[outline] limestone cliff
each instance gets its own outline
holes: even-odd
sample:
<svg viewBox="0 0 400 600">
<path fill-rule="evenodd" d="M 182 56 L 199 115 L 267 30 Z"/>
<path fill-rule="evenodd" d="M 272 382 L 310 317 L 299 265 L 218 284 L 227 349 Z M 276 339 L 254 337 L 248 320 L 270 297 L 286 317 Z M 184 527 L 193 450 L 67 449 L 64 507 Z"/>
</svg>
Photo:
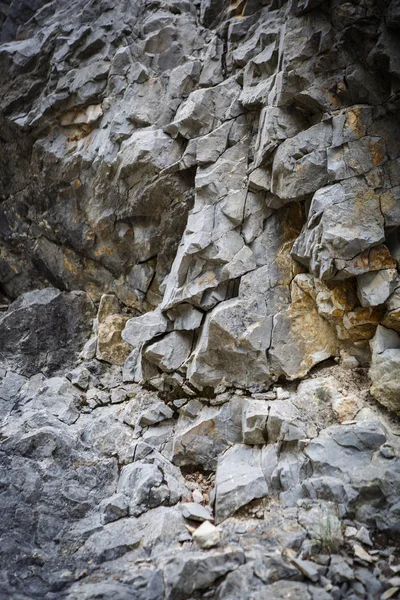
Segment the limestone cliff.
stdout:
<svg viewBox="0 0 400 600">
<path fill-rule="evenodd" d="M 378 546 L 399 533 L 400 449 L 396 416 L 400 408 L 400 2 L 396 0 L 3 0 L 0 4 L 0 305 L 0 404 L 3 422 L 4 511 L 12 532 L 3 548 L 5 598 L 114 598 L 142 600 L 207 598 L 218 600 L 272 598 L 377 598 L 400 586 L 396 571 L 372 575 Z M 216 520 L 219 530 L 190 531 L 203 549 L 220 544 L 218 550 L 194 551 L 183 521 Z M 377 535 L 375 555 L 363 554 L 370 538 L 366 526 Z M 343 559 L 346 535 L 352 540 L 351 559 Z M 336 556 L 311 563 L 314 554 Z"/>
<path fill-rule="evenodd" d="M 97 302 L 103 293 L 113 293 L 134 315 L 159 310 L 161 327 L 147 328 L 147 317 L 129 322 L 123 336 L 135 349 L 135 381 L 145 380 L 166 391 L 186 385 L 197 391 L 224 385 L 264 389 L 279 378 L 295 379 L 304 376 L 315 364 L 345 351 L 365 364 L 369 361 L 369 343 L 379 323 L 400 332 L 398 278 L 400 206 L 398 90 L 399 82 L 399 19 L 397 2 L 292 2 L 255 0 L 239 2 L 188 1 L 149 2 L 30 2 L 26 0 L 2 7 L 1 92 L 1 285 L 6 301 L 34 288 L 52 285 L 64 290 L 84 290 Z"/>
</svg>

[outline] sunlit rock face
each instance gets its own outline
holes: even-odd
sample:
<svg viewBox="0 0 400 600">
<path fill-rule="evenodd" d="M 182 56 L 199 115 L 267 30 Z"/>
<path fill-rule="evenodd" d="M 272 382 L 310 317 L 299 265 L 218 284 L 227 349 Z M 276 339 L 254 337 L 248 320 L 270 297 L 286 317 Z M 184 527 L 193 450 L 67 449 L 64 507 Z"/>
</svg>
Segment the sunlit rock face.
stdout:
<svg viewBox="0 0 400 600">
<path fill-rule="evenodd" d="M 398 275 L 400 210 L 400 132 L 397 97 L 399 73 L 398 11 L 396 3 L 293 2 L 257 0 L 249 2 L 184 1 L 92 2 L 30 2 L 26 0 L 0 8 L 1 129 L 0 280 L 4 304 L 35 288 L 56 287 L 66 291 L 83 289 L 95 303 L 105 294 L 113 296 L 118 307 L 98 325 L 97 358 L 119 365 L 128 357 L 132 380 L 148 382 L 161 391 L 210 392 L 220 385 L 266 389 L 278 378 L 292 380 L 304 377 L 315 365 L 344 351 L 364 363 L 370 360 L 369 342 L 379 325 L 399 331 Z M 150 325 L 141 321 L 147 313 Z"/>
</svg>

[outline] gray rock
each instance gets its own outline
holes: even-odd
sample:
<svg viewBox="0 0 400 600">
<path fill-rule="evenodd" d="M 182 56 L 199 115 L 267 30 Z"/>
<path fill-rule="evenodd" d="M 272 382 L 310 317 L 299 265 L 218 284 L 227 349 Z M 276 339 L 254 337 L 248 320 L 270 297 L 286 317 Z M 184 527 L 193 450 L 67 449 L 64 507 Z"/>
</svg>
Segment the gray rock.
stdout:
<svg viewBox="0 0 400 600">
<path fill-rule="evenodd" d="M 190 502 L 182 505 L 182 515 L 187 519 L 203 522 L 204 521 L 209 521 L 213 520 L 211 515 L 207 508 L 203 507 L 202 505 L 195 502 Z"/>
<path fill-rule="evenodd" d="M 141 426 L 154 425 L 163 421 L 167 419 L 171 419 L 174 413 L 173 413 L 172 409 L 163 403 L 160 403 L 141 414 L 138 420 L 138 424 Z"/>
<path fill-rule="evenodd" d="M 111 582 L 105 574 L 103 578 L 85 578 L 69 587 L 66 597 L 70 600 L 76 600 L 80 599 L 89 600 L 92 598 L 106 596 L 115 598 L 119 600 L 132 600 L 134 597 L 137 600 L 155 600 L 163 595 L 163 586 L 162 575 L 160 571 L 153 567 L 144 565 L 140 566 L 130 570 L 129 583 L 115 581 Z M 120 571 L 123 572 L 123 565 L 120 565 Z"/>
<path fill-rule="evenodd" d="M 146 347 L 144 353 L 144 357 L 150 362 L 156 365 L 166 372 L 172 372 L 179 369 L 189 357 L 192 347 L 192 341 L 193 337 L 191 333 L 175 332 L 166 335 L 159 341 L 157 341 Z"/>
<path fill-rule="evenodd" d="M 167 506 L 171 506 L 177 503 L 180 499 L 188 496 L 184 481 L 180 471 L 159 454 L 156 453 L 147 457 L 143 460 L 139 460 L 129 465 L 123 467 L 118 485 L 118 492 L 128 496 L 129 500 L 129 511 L 130 515 L 137 516 L 150 509 L 162 505 Z"/>
<path fill-rule="evenodd" d="M 136 381 L 140 379 L 139 367 L 139 363 L 141 355 L 141 348 L 135 348 L 129 355 L 124 364 L 122 377 L 124 382 L 130 383 Z"/>
<path fill-rule="evenodd" d="M 19 392 L 26 382 L 28 380 L 23 376 L 18 374 L 11 371 L 7 371 L 9 372 L 5 372 L 4 377 L 0 381 L 0 404 L 2 408 L 1 410 L 2 416 L 6 414 L 12 407 L 17 400 Z"/>
<path fill-rule="evenodd" d="M 94 358 L 96 354 L 97 344 L 97 337 L 93 336 L 84 344 L 83 348 L 78 356 L 84 360 L 90 360 Z"/>
<path fill-rule="evenodd" d="M 166 444 L 171 443 L 172 445 L 173 427 L 173 422 L 169 421 L 164 422 L 166 423 L 159 424 L 155 426 L 151 426 L 147 428 L 144 432 L 142 436 L 143 440 L 153 448 L 161 451 L 163 449 L 164 451 Z"/>
<path fill-rule="evenodd" d="M 113 496 L 105 500 L 101 503 L 102 521 L 105 524 L 119 519 L 128 516 L 128 498 L 123 494 L 114 494 Z"/>
<path fill-rule="evenodd" d="M 277 580 L 286 579 L 295 579 L 299 577 L 298 570 L 288 562 L 278 553 L 274 553 L 257 559 L 254 564 L 254 574 L 265 584 L 270 584 Z"/>
<path fill-rule="evenodd" d="M 322 122 L 284 142 L 280 145 L 274 157 L 272 183 L 272 192 L 284 199 L 293 199 L 314 192 L 325 185 L 328 181 L 327 161 L 325 148 L 332 143 L 332 126 L 330 122 Z"/>
<path fill-rule="evenodd" d="M 167 320 L 163 315 L 160 310 L 158 310 L 147 313 L 143 316 L 134 318 L 128 321 L 122 333 L 122 338 L 131 345 L 136 348 L 140 346 L 141 344 L 166 331 L 168 324 Z"/>
<path fill-rule="evenodd" d="M 185 330 L 185 331 L 197 329 L 201 324 L 203 317 L 203 313 L 192 306 L 192 305 L 183 303 L 175 308 L 168 312 L 168 317 L 173 321 L 175 330 Z"/>
<path fill-rule="evenodd" d="M 364 544 L 369 546 L 373 546 L 373 544 L 371 540 L 370 535 L 367 529 L 363 526 L 362 526 L 357 533 L 355 537 L 359 541 Z"/>
<path fill-rule="evenodd" d="M 192 361 L 189 366 L 188 373 L 189 378 L 195 385 L 216 387 L 220 383 L 226 383 L 240 385 L 251 385 L 251 383 L 262 383 L 269 380 L 269 368 L 265 353 L 269 343 L 272 327 L 272 317 L 268 315 L 264 299 L 260 297 L 249 299 L 235 299 L 220 303 L 207 317 L 202 334 L 194 353 Z"/>
<path fill-rule="evenodd" d="M 315 193 L 311 204 L 307 222 L 303 229 L 292 250 L 293 256 L 308 267 L 311 273 L 322 279 L 329 279 L 336 275 L 337 271 L 345 267 L 346 263 L 372 246 L 384 242 L 383 219 L 380 209 L 378 197 L 357 179 L 353 178 L 340 183 L 321 188 Z M 355 201 L 354 192 L 357 188 L 357 193 L 365 196 L 362 213 L 366 218 L 361 218 L 361 206 Z"/>
<path fill-rule="evenodd" d="M 84 366 L 83 368 L 79 367 L 79 368 L 74 369 L 67 374 L 67 378 L 71 381 L 72 384 L 85 391 L 88 388 L 90 379 L 90 373 Z"/>
<path fill-rule="evenodd" d="M 243 443 L 252 445 L 263 444 L 267 441 L 267 421 L 270 407 L 269 403 L 255 400 L 256 401 L 246 401 L 243 411 L 242 419 L 243 439 Z"/>
<path fill-rule="evenodd" d="M 288 400 L 277 400 L 269 404 L 269 413 L 267 423 L 267 434 L 268 442 L 271 443 L 284 440 L 287 441 L 291 441 L 298 440 L 305 437 L 305 428 L 299 418 L 299 413 L 296 407 Z"/>
<path fill-rule="evenodd" d="M 117 389 L 119 388 L 111 390 L 111 403 L 114 404 L 118 404 L 127 401 L 131 398 L 132 394 L 128 389 Z"/>
<path fill-rule="evenodd" d="M 199 414 L 203 407 L 202 402 L 195 398 L 193 398 L 187 402 L 179 408 L 179 413 L 186 417 L 192 418 L 196 418 Z"/>
<path fill-rule="evenodd" d="M 101 389 L 93 387 L 89 389 L 86 393 L 86 402 L 90 408 L 95 408 L 96 406 L 109 404 L 110 400 L 110 394 L 107 392 Z"/>
<path fill-rule="evenodd" d="M 179 466 L 198 466 L 207 470 L 214 470 L 220 455 L 233 444 L 242 442 L 241 419 L 242 401 L 239 397 L 220 407 L 204 407 L 195 420 L 180 418 L 175 432 L 173 450 L 173 463 Z"/>
<path fill-rule="evenodd" d="M 166 127 L 166 131 L 174 137 L 179 134 L 188 139 L 201 136 L 208 134 L 211 130 L 221 123 L 222 120 L 231 118 L 238 115 L 240 111 L 238 103 L 238 99 L 240 88 L 234 79 L 230 79 L 219 86 L 212 88 L 194 91 L 184 103 L 180 106 L 173 122 Z"/>
<path fill-rule="evenodd" d="M 304 454 L 310 459 L 313 471 L 312 477 L 303 483 L 304 487 L 309 489 L 312 497 L 318 497 L 337 502 L 343 502 L 347 505 L 353 507 L 353 513 L 360 522 L 371 524 L 381 530 L 395 531 L 397 526 L 394 520 L 394 514 L 396 502 L 394 489 L 389 491 L 387 484 L 388 480 L 395 480 L 398 465 L 394 464 L 390 467 L 392 463 L 376 452 L 382 443 L 386 441 L 388 435 L 383 426 L 378 420 L 370 419 L 351 425 L 334 426 L 327 429 L 317 438 L 311 440 L 304 450 Z M 378 510 L 365 500 L 363 491 L 370 480 L 374 480 L 377 497 L 385 498 L 385 511 Z M 343 474 L 347 474 L 344 482 Z"/>
<path fill-rule="evenodd" d="M 315 565 L 315 564 L 310 561 L 304 560 L 297 558 L 293 558 L 292 561 L 293 564 L 302 574 L 313 582 L 317 582 L 319 579 L 319 575 L 318 570 Z"/>
<path fill-rule="evenodd" d="M 354 581 L 354 572 L 343 558 L 343 557 L 334 554 L 331 558 L 328 574 L 329 579 L 331 579 L 332 583 L 335 585 L 341 584 L 345 582 L 350 582 Z"/>
<path fill-rule="evenodd" d="M 50 413 L 66 424 L 70 425 L 78 420 L 80 414 L 79 409 L 82 402 L 82 398 L 79 392 L 67 379 L 60 377 L 55 377 L 44 381 L 37 391 L 33 398 L 33 405 L 38 409 L 45 407 Z"/>
<path fill-rule="evenodd" d="M 0 407 L 4 420 L 0 440 L 1 588 L 5 598 L 116 598 L 117 600 L 212 597 L 219 600 L 260 599 L 339 600 L 341 596 L 380 598 L 389 584 L 380 579 L 392 550 L 387 547 L 377 555 L 360 552 L 352 565 L 317 554 L 320 583 L 301 581 L 302 574 L 284 559 L 294 552 L 302 562 L 315 552 L 346 554 L 341 526 L 355 522 L 369 531 L 399 538 L 399 447 L 394 421 L 383 414 L 379 402 L 397 412 L 397 337 L 400 332 L 400 304 L 396 271 L 400 259 L 399 3 L 322 2 L 320 0 L 0 1 Z M 219 526 L 224 548 L 218 551 L 195 551 L 179 503 L 199 499 L 232 515 Z M 326 358 L 357 357 L 350 370 L 321 365 L 295 392 L 288 380 L 299 380 Z M 379 327 L 372 343 L 372 390 L 378 403 L 368 404 L 363 369 L 370 364 L 368 343 Z M 74 372 L 78 352 L 91 375 L 69 381 L 66 372 Z M 123 384 L 142 381 L 160 394 Z M 122 364 L 132 349 L 122 371 L 95 358 Z M 101 303 L 92 329 L 92 301 Z M 127 319 L 126 342 L 119 337 Z M 168 407 L 175 401 L 177 421 Z"/>
<path fill-rule="evenodd" d="M 367 273 L 360 275 L 357 279 L 358 296 L 361 304 L 361 306 L 374 306 L 385 303 L 394 290 L 396 285 L 398 274 L 396 269 L 387 269 L 379 271 Z"/>
<path fill-rule="evenodd" d="M 97 532 L 93 533 L 85 543 L 80 550 L 81 557 L 89 557 L 98 564 L 118 558 L 128 552 L 137 549 L 142 540 L 142 537 L 136 519 L 128 519 L 124 518 L 105 525 Z"/>
<path fill-rule="evenodd" d="M 166 598 L 169 600 L 183 600 L 191 596 L 194 592 L 204 590 L 211 586 L 216 580 L 224 576 L 228 573 L 238 568 L 245 560 L 243 551 L 238 547 L 227 547 L 220 550 L 212 550 L 202 553 L 194 553 L 181 552 L 165 560 L 163 567 L 164 577 L 166 588 Z"/>
<path fill-rule="evenodd" d="M 372 381 L 371 393 L 376 399 L 380 403 L 390 410 L 397 411 L 400 405 L 400 387 L 398 374 L 400 373 L 400 336 L 394 331 L 378 326 L 376 333 L 371 343 L 372 356 L 371 365 L 369 372 L 369 376 Z"/>
<path fill-rule="evenodd" d="M 218 462 L 216 477 L 216 487 L 215 518 L 217 523 L 219 523 L 228 517 L 234 515 L 236 511 L 256 498 L 261 498 L 268 495 L 268 486 L 264 476 L 261 464 L 261 450 L 243 445 L 236 445 L 225 453 Z"/>
<path fill-rule="evenodd" d="M 30 376 L 40 371 L 49 374 L 60 372 L 73 364 L 80 348 L 89 336 L 91 329 L 91 321 L 94 315 L 93 306 L 88 296 L 82 292 L 63 293 L 53 288 L 48 288 L 27 293 L 14 302 L 0 319 L 0 361 L 5 365 L 12 365 L 12 369 L 26 376 Z"/>
</svg>

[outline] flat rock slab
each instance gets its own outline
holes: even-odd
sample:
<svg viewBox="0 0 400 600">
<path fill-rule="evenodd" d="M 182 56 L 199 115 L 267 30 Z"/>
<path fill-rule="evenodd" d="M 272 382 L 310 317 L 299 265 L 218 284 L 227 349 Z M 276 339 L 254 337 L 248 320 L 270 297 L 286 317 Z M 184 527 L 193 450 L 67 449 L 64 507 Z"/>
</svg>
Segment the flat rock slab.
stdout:
<svg viewBox="0 0 400 600">
<path fill-rule="evenodd" d="M 213 520 L 210 511 L 201 505 L 195 502 L 190 502 L 192 503 L 187 503 L 182 505 L 182 514 L 184 518 L 202 522 L 203 521 L 208 521 Z"/>
<path fill-rule="evenodd" d="M 240 508 L 255 499 L 267 496 L 268 492 L 268 486 L 261 465 L 261 457 L 262 453 L 261 449 L 242 445 L 236 445 L 226 452 L 221 458 L 218 463 L 216 478 L 216 522 L 218 523 L 231 516 Z"/>
</svg>

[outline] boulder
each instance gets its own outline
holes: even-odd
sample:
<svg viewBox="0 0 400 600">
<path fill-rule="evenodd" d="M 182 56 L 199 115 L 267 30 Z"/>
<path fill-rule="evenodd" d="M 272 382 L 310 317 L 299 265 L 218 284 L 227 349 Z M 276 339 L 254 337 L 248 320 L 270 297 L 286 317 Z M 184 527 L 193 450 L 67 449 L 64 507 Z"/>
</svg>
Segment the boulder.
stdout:
<svg viewBox="0 0 400 600">
<path fill-rule="evenodd" d="M 71 382 L 72 384 L 85 391 L 88 387 L 90 382 L 90 372 L 84 367 L 77 367 L 69 372 L 66 376 Z"/>
<path fill-rule="evenodd" d="M 188 370 L 188 378 L 197 386 L 210 386 L 215 387 L 221 383 L 225 383 L 241 385 L 268 382 L 269 378 L 269 368 L 265 352 L 268 347 L 272 328 L 272 318 L 269 314 L 264 299 L 260 296 L 249 299 L 243 299 L 237 298 L 223 302 L 207 316 L 201 337 L 194 351 Z"/>
<path fill-rule="evenodd" d="M 144 411 L 139 417 L 138 421 L 138 425 L 142 426 L 154 425 L 163 421 L 167 419 L 171 419 L 174 414 L 170 407 L 161 402 Z"/>
<path fill-rule="evenodd" d="M 243 409 L 242 419 L 243 441 L 245 444 L 252 445 L 265 444 L 267 439 L 267 423 L 270 407 L 270 403 L 256 400 L 247 400 Z"/>
<path fill-rule="evenodd" d="M 342 503 L 357 520 L 392 535 L 399 529 L 396 516 L 398 490 L 397 475 L 399 468 L 398 453 L 393 462 L 377 451 L 390 439 L 390 444 L 398 449 L 398 443 L 394 436 L 389 435 L 379 420 L 370 418 L 353 424 L 334 426 L 324 430 L 319 436 L 311 441 L 303 451 L 311 462 L 312 476 L 303 482 L 303 490 L 307 496 Z M 373 485 L 375 502 L 370 502 L 365 494 Z M 381 509 L 380 501 L 385 508 Z"/>
<path fill-rule="evenodd" d="M 307 266 L 310 272 L 317 277 L 325 280 L 333 278 L 337 272 L 345 268 L 347 263 L 366 250 L 383 242 L 385 238 L 384 233 L 384 220 L 380 209 L 379 196 L 358 178 L 350 178 L 336 184 L 321 188 L 314 194 L 306 223 L 301 234 L 294 244 L 292 251 L 293 256 L 303 264 Z"/>
<path fill-rule="evenodd" d="M 238 102 L 238 98 L 240 91 L 240 87 L 233 78 L 218 86 L 197 90 L 191 93 L 186 101 L 179 108 L 173 122 L 166 127 L 166 132 L 175 138 L 179 134 L 185 138 L 189 139 L 205 135 L 218 126 L 223 120 L 238 116 L 240 109 Z"/>
<path fill-rule="evenodd" d="M 325 148 L 332 143 L 332 125 L 329 121 L 320 123 L 281 143 L 274 155 L 271 191 L 282 199 L 291 199 L 300 198 L 321 188 L 328 183 L 327 157 Z"/>
<path fill-rule="evenodd" d="M 137 516 L 151 509 L 161 505 L 166 506 L 171 506 L 175 504 L 182 498 L 188 495 L 183 478 L 179 470 L 168 462 L 168 461 L 156 452 L 155 454 L 126 466 L 122 469 L 117 492 L 126 495 L 129 499 L 129 514 L 133 516 Z"/>
<path fill-rule="evenodd" d="M 197 309 L 193 306 L 189 304 L 182 303 L 170 311 L 168 311 L 168 317 L 172 320 L 174 325 L 174 329 L 179 331 L 181 330 L 188 331 L 193 330 L 199 328 L 202 322 L 203 317 L 203 313 Z"/>
</svg>

